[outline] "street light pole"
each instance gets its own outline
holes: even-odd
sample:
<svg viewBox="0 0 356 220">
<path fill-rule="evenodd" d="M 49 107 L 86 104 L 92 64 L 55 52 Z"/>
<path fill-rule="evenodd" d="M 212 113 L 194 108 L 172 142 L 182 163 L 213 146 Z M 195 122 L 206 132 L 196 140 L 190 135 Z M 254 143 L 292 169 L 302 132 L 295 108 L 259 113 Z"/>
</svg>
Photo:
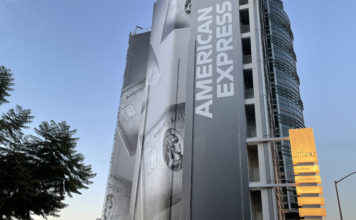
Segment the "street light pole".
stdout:
<svg viewBox="0 0 356 220">
<path fill-rule="evenodd" d="M 335 186 L 337 198 L 338 205 L 340 216 L 340 220 L 343 220 L 342 212 L 340 202 L 338 190 L 337 184 L 347 178 L 354 174 L 356 174 L 356 172 L 353 172 L 348 175 L 344 177 L 337 181 L 335 179 Z"/>
<path fill-rule="evenodd" d="M 335 181 L 335 186 L 337 198 L 338 205 L 340 217 L 340 220 L 343 220 L 342 212 L 340 202 L 338 190 L 337 185 L 337 183 L 339 182 Z"/>
</svg>

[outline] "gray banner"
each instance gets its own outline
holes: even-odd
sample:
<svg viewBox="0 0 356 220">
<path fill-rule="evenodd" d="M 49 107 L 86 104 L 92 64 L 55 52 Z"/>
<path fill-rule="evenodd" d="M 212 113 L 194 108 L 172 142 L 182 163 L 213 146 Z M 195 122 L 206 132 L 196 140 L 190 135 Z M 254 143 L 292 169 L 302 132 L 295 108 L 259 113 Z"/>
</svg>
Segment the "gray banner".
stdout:
<svg viewBox="0 0 356 220">
<path fill-rule="evenodd" d="M 245 113 L 244 106 L 243 73 L 241 38 L 239 19 L 239 1 L 213 0 L 193 0 L 191 15 L 191 43 L 187 82 L 188 82 L 186 109 L 185 152 L 183 169 L 184 197 L 186 214 L 184 219 L 201 220 L 213 220 L 250 219 L 250 208 L 247 166 Z"/>
<path fill-rule="evenodd" d="M 105 201 L 103 213 L 103 220 L 128 220 L 133 175 L 139 127 L 141 116 L 141 111 L 145 96 L 144 92 L 145 86 L 146 73 L 149 47 L 150 32 L 134 35 L 130 35 L 128 52 L 127 53 L 127 61 L 123 85 L 120 102 L 120 106 L 114 140 L 114 144 L 111 161 L 110 172 L 107 185 Z"/>
<path fill-rule="evenodd" d="M 184 137 L 186 88 L 187 60 L 190 35 L 189 19 L 190 15 L 190 0 L 159 0 L 155 3 L 150 44 L 151 44 L 148 62 L 146 85 L 146 92 L 147 96 L 142 115 L 135 167 L 133 190 L 130 209 L 130 219 L 139 220 L 157 220 L 180 219 L 182 212 L 182 175 L 184 151 Z"/>
</svg>

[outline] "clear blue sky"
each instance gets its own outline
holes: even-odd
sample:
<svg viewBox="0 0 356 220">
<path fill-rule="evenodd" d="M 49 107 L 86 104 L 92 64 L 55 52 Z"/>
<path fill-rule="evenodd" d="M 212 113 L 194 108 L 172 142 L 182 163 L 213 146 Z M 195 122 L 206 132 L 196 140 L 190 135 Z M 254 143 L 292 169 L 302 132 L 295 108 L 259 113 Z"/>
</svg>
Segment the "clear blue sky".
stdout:
<svg viewBox="0 0 356 220">
<path fill-rule="evenodd" d="M 67 200 L 70 206 L 61 212 L 60 220 L 90 220 L 100 216 L 103 204 L 106 181 L 108 174 L 110 156 L 122 81 L 129 32 L 137 25 L 150 28 L 151 22 L 153 0 L 129 0 L 0 0 L 0 64 L 12 69 L 16 83 L 15 90 L 10 98 L 11 104 L 0 107 L 1 112 L 18 103 L 26 108 L 31 108 L 35 117 L 34 126 L 45 120 L 67 121 L 74 128 L 78 129 L 79 143 L 77 149 L 86 156 L 86 162 L 92 164 L 97 176 L 89 190 L 84 190 L 82 195 Z M 298 58 L 298 69 L 301 80 L 301 92 L 305 107 L 305 121 L 307 126 L 314 128 L 318 150 L 328 214 L 328 219 L 337 219 L 337 208 L 333 181 L 356 169 L 356 72 L 355 68 L 356 34 L 356 1 L 352 0 L 335 1 L 327 0 L 285 0 L 285 8 L 290 17 L 295 37 L 295 47 Z M 340 184 L 340 193 L 345 219 L 354 219 L 356 212 L 354 201 L 356 194 L 356 175 Z"/>
</svg>

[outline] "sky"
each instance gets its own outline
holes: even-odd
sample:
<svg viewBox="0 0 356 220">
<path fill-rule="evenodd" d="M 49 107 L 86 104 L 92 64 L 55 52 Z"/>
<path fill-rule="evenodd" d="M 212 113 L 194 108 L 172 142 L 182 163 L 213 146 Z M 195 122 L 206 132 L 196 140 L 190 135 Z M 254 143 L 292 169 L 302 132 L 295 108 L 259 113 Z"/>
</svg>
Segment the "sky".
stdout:
<svg viewBox="0 0 356 220">
<path fill-rule="evenodd" d="M 79 132 L 78 151 L 84 154 L 86 164 L 91 164 L 97 176 L 88 190 L 82 190 L 82 194 L 66 200 L 69 206 L 60 213 L 61 217 L 48 219 L 65 220 L 91 220 L 100 217 L 103 205 L 106 182 L 108 174 L 121 87 L 128 43 L 128 35 L 136 26 L 151 27 L 153 0 L 74 0 L 0 0 L 0 64 L 12 69 L 15 79 L 15 90 L 10 98 L 10 104 L 0 106 L 1 113 L 18 104 L 31 109 L 35 119 L 32 126 L 37 127 L 40 122 L 51 120 L 59 122 L 64 120 Z M 298 59 L 297 67 L 301 82 L 300 90 L 305 109 L 304 113 L 306 126 L 314 128 L 325 196 L 328 219 L 338 219 L 338 214 L 334 184 L 334 180 L 339 179 L 356 169 L 356 72 L 355 68 L 356 34 L 356 1 L 352 0 L 333 1 L 329 0 L 284 0 L 285 8 L 290 18 L 295 38 L 295 48 Z M 340 183 L 339 187 L 344 219 L 354 219 L 356 212 L 354 201 L 356 194 L 356 175 Z"/>
</svg>

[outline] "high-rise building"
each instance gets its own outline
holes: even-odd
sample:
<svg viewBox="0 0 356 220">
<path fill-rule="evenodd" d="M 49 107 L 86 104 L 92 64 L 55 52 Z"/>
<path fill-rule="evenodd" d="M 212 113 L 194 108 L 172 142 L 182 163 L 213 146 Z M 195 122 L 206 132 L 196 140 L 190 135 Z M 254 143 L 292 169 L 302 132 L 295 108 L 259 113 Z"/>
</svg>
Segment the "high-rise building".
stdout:
<svg viewBox="0 0 356 220">
<path fill-rule="evenodd" d="M 283 8 L 282 0 L 248 0 L 240 2 L 240 11 L 242 40 L 246 49 L 244 63 L 246 109 L 249 134 L 249 138 L 263 139 L 273 137 L 288 137 L 288 129 L 304 127 L 303 108 L 299 90 L 299 79 L 296 69 L 296 55 L 293 48 L 293 35 L 288 17 Z M 250 163 L 250 182 L 256 182 L 260 184 L 283 183 L 294 183 L 294 177 L 289 140 L 270 144 L 266 143 L 248 147 Z M 257 200 L 262 199 L 262 219 L 266 219 L 267 213 L 272 213 L 272 208 L 277 207 L 278 219 L 298 219 L 298 208 L 295 188 L 284 188 L 263 188 L 259 191 L 252 193 L 252 202 L 256 193 Z M 251 164 L 254 158 L 258 158 L 258 164 Z M 275 194 L 275 202 L 269 194 Z M 270 210 L 264 214 L 264 210 L 268 210 L 268 205 Z"/>
<path fill-rule="evenodd" d="M 272 141 L 277 137 L 288 137 L 288 129 L 304 127 L 303 106 L 299 91 L 299 80 L 296 69 L 296 57 L 293 47 L 293 34 L 281 0 L 157 0 L 154 7 L 152 30 L 148 32 L 130 34 L 128 53 L 112 159 L 103 215 L 104 220 L 153 220 L 181 219 L 188 220 L 245 219 L 268 220 L 299 219 L 295 187 L 283 187 L 283 184 L 294 183 L 294 178 L 289 141 Z"/>
</svg>

